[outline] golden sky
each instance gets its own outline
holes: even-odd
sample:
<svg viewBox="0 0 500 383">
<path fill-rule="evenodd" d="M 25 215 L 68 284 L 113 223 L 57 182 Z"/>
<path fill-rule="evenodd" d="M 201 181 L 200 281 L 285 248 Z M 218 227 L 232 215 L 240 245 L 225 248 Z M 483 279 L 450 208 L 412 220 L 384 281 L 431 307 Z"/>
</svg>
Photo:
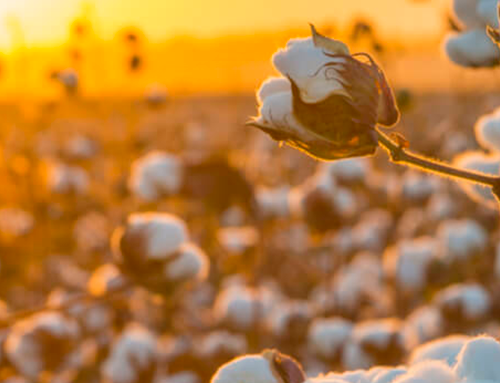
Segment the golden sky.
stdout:
<svg viewBox="0 0 500 383">
<path fill-rule="evenodd" d="M 112 38 L 118 29 L 126 25 L 139 25 L 154 42 L 179 34 L 186 34 L 198 36 L 211 36 L 230 33 L 247 32 L 260 29 L 273 29 L 298 25 L 308 22 L 320 24 L 325 21 L 338 23 L 343 26 L 356 16 L 370 16 L 382 32 L 388 35 L 405 33 L 411 36 L 433 33 L 441 27 L 443 20 L 442 14 L 446 8 L 447 0 L 94 0 L 85 2 L 90 4 L 98 33 L 105 38 Z M 64 41 L 68 34 L 68 23 L 77 15 L 82 13 L 83 0 L 0 0 L 0 48 L 6 48 L 12 45 L 12 34 L 22 32 L 27 45 L 50 45 Z"/>
</svg>

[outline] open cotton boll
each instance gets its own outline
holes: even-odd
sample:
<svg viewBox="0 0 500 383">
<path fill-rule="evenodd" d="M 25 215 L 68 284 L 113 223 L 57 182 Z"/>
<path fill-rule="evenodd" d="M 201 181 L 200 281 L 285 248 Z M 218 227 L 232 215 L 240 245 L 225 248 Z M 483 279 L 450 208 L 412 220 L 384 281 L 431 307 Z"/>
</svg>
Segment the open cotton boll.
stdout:
<svg viewBox="0 0 500 383">
<path fill-rule="evenodd" d="M 485 250 L 488 244 L 488 237 L 487 233 L 483 227 L 475 221 L 471 219 L 465 219 L 461 220 L 450 220 L 442 222 L 437 229 L 437 240 L 442 252 L 441 256 L 448 262 L 465 261 Z"/>
<path fill-rule="evenodd" d="M 291 93 L 291 85 L 290 81 L 286 78 L 282 77 L 271 77 L 264 81 L 257 93 L 258 104 L 262 104 L 267 97 L 273 94 L 282 92 L 286 92 Z"/>
<path fill-rule="evenodd" d="M 220 321 L 238 330 L 242 330 L 242 331 L 250 329 L 260 318 L 260 304 L 257 293 L 253 290 L 244 286 L 230 286 L 220 292 L 214 305 L 214 316 Z"/>
<path fill-rule="evenodd" d="M 64 366 L 70 359 L 77 346 L 77 342 L 80 335 L 80 331 L 75 321 L 55 312 L 42 312 L 30 318 L 19 321 L 12 328 L 4 344 L 5 354 L 12 365 L 23 375 L 33 380 L 37 380 L 43 371 L 55 372 Z"/>
<path fill-rule="evenodd" d="M 496 153 L 500 153 L 500 109 L 497 109 L 494 113 L 483 116 L 477 121 L 474 128 L 477 141 L 483 147 Z"/>
<path fill-rule="evenodd" d="M 75 166 L 71 166 L 61 163 L 53 163 L 49 165 L 47 173 L 47 184 L 50 191 L 55 194 L 73 194 L 80 195 L 84 194 L 88 191 L 90 184 L 90 180 L 88 174 L 83 168 Z"/>
<path fill-rule="evenodd" d="M 345 183 L 356 183 L 365 181 L 370 171 L 370 162 L 365 158 L 353 158 L 349 159 L 340 160 L 328 163 L 322 165 L 329 174 L 339 181 Z"/>
<path fill-rule="evenodd" d="M 377 364 L 381 364 L 385 365 L 399 363 L 405 352 L 405 348 L 404 339 L 401 332 L 401 322 L 396 319 L 385 319 L 381 320 L 374 320 L 362 322 L 355 326 L 350 338 L 345 347 L 342 359 L 342 363 L 345 368 L 352 370 L 361 368 L 365 369 Z"/>
<path fill-rule="evenodd" d="M 430 361 L 434 360 L 446 362 L 450 366 L 454 366 L 456 362 L 457 358 L 465 343 L 469 341 L 471 337 L 463 335 L 454 335 L 435 340 L 424 344 L 412 351 L 409 358 L 409 365 L 415 365 L 425 361 Z"/>
<path fill-rule="evenodd" d="M 165 272 L 168 279 L 173 282 L 177 282 L 191 280 L 203 280 L 208 276 L 209 268 L 209 260 L 205 253 L 197 246 L 191 243 L 186 243 L 181 245 L 177 253 L 173 259 L 165 265 Z"/>
<path fill-rule="evenodd" d="M 64 151 L 67 156 L 73 159 L 80 160 L 86 160 L 92 158 L 97 152 L 97 146 L 96 142 L 89 138 L 81 135 L 77 135 L 73 137 L 65 144 Z"/>
<path fill-rule="evenodd" d="M 110 354 L 101 367 L 101 372 L 105 383 L 139 383 L 151 381 L 156 371 L 156 365 L 157 343 L 155 337 L 146 329 L 136 324 L 132 324 L 127 327 L 111 347 Z"/>
<path fill-rule="evenodd" d="M 441 308 L 444 317 L 451 322 L 468 321 L 477 321 L 486 317 L 490 311 L 492 304 L 490 293 L 478 284 L 457 284 L 448 287 L 438 292 L 434 299 L 435 304 Z"/>
<path fill-rule="evenodd" d="M 174 374 L 167 377 L 160 378 L 155 380 L 154 383 L 202 383 L 202 382 L 198 375 L 197 376 L 194 372 L 188 371 L 178 373 Z"/>
<path fill-rule="evenodd" d="M 413 347 L 437 338 L 444 332 L 443 323 L 443 319 L 439 308 L 431 305 L 427 305 L 420 307 L 411 313 L 406 319 L 404 323 L 404 334 L 407 344 L 411 344 Z"/>
<path fill-rule="evenodd" d="M 439 180 L 436 178 L 423 173 L 412 171 L 406 171 L 401 182 L 401 194 L 405 201 L 419 204 L 427 200 L 438 190 L 441 185 Z"/>
<path fill-rule="evenodd" d="M 162 152 L 156 151 L 138 159 L 132 164 L 130 177 L 128 182 L 130 190 L 137 196 L 148 201 L 153 201 L 166 196 L 179 192 L 182 186 L 183 178 L 183 166 L 180 160 L 175 156 Z"/>
<path fill-rule="evenodd" d="M 423 290 L 427 282 L 427 274 L 428 268 L 432 261 L 437 258 L 438 250 L 438 246 L 435 240 L 430 237 L 421 237 L 416 239 L 403 241 L 388 249 L 384 254 L 384 267 L 388 276 L 394 278 L 399 288 L 408 293 L 414 293 Z"/>
<path fill-rule="evenodd" d="M 313 352 L 324 359 L 333 360 L 340 356 L 343 347 L 350 335 L 353 327 L 352 323 L 340 318 L 330 318 L 326 319 L 318 318 L 311 323 L 308 334 L 308 343 Z"/>
<path fill-rule="evenodd" d="M 257 246 L 259 239 L 259 234 L 255 227 L 247 226 L 245 227 L 230 227 L 219 229 L 217 233 L 217 238 L 222 247 L 230 254 L 241 255 Z"/>
<path fill-rule="evenodd" d="M 391 383 L 395 381 L 399 376 L 403 375 L 407 372 L 406 368 L 402 367 L 398 367 L 394 368 L 389 368 L 380 370 L 372 379 L 372 383 Z"/>
<path fill-rule="evenodd" d="M 475 171 L 496 176 L 500 174 L 500 155 L 496 153 L 489 154 L 489 155 L 482 152 L 466 152 L 454 159 L 453 164 L 458 167 L 461 168 Z M 459 185 L 471 198 L 480 203 L 493 209 L 498 208 L 498 203 L 493 194 L 489 188 L 469 183 L 464 183 Z"/>
<path fill-rule="evenodd" d="M 355 216 L 359 208 L 359 204 L 355 194 L 348 189 L 349 188 L 339 187 L 333 196 L 336 209 L 338 212 L 338 214 L 345 218 L 349 218 Z"/>
<path fill-rule="evenodd" d="M 460 353 L 457 358 L 457 362 L 454 370 L 457 376 L 458 380 L 466 382 L 496 382 L 500 381 L 500 363 L 497 362 L 500 360 L 500 344 L 494 338 L 484 336 L 472 339 L 465 343 Z"/>
<path fill-rule="evenodd" d="M 310 104 L 319 102 L 325 99 L 332 94 L 336 93 L 341 94 L 345 93 L 342 80 L 336 68 L 330 66 L 322 67 L 329 62 L 345 63 L 345 59 L 341 57 L 334 58 L 327 56 L 322 48 L 315 46 L 312 38 L 306 38 L 304 39 L 295 39 L 289 40 L 285 49 L 281 49 L 273 55 L 272 60 L 275 67 L 283 76 L 290 76 L 300 89 L 300 94 L 302 101 Z"/>
<path fill-rule="evenodd" d="M 125 252 L 124 256 L 126 256 L 128 251 L 140 251 L 142 257 L 151 260 L 164 260 L 174 255 L 181 245 L 186 242 L 188 237 L 186 225 L 182 220 L 173 215 L 165 213 L 139 213 L 129 216 L 126 227 L 121 240 L 121 251 Z"/>
<path fill-rule="evenodd" d="M 268 188 L 258 187 L 256 191 L 256 198 L 260 213 L 265 219 L 282 218 L 288 218 L 290 215 L 289 199 L 290 187 L 286 186 L 274 188 Z"/>
<path fill-rule="evenodd" d="M 481 67 L 491 67 L 497 65 L 500 59 L 500 52 L 497 47 L 486 34 L 484 27 L 480 29 L 474 29 L 463 33 L 455 34 L 450 34 L 445 41 L 445 50 L 448 57 L 451 61 L 460 66 L 476 68 Z"/>
<path fill-rule="evenodd" d="M 434 221 L 441 221 L 446 219 L 450 219 L 454 217 L 457 211 L 457 207 L 448 194 L 442 193 L 435 193 L 430 199 L 427 205 L 426 209 L 427 217 Z"/>
</svg>

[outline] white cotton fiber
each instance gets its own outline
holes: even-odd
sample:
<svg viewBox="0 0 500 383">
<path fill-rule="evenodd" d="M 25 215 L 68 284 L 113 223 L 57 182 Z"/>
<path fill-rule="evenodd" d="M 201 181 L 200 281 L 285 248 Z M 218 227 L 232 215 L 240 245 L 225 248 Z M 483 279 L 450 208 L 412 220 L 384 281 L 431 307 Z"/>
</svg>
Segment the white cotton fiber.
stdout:
<svg viewBox="0 0 500 383">
<path fill-rule="evenodd" d="M 496 382 L 500 381 L 500 344 L 493 338 L 484 336 L 472 339 L 465 344 L 457 358 L 457 363 L 455 367 L 457 378 L 471 382 L 485 381 L 486 382 Z"/>
<path fill-rule="evenodd" d="M 234 360 L 221 367 L 212 378 L 211 383 L 233 383 L 237 382 L 246 383 L 279 383 L 277 376 L 274 375 L 270 365 L 269 361 L 260 355 L 247 355 Z"/>
<path fill-rule="evenodd" d="M 282 92 L 286 92 L 291 93 L 291 85 L 288 79 L 283 77 L 271 77 L 264 81 L 264 82 L 261 86 L 257 94 L 257 97 L 259 104 L 262 104 L 267 97 L 273 94 Z"/>
<path fill-rule="evenodd" d="M 308 338 L 310 348 L 318 355 L 323 358 L 330 359 L 338 355 L 347 339 L 350 335 L 353 327 L 350 322 L 339 318 L 332 318 L 326 319 L 318 318 L 312 322 L 309 329 Z"/>
<path fill-rule="evenodd" d="M 451 61 L 458 65 L 466 67 L 489 67 L 495 65 L 500 58 L 500 52 L 498 48 L 490 39 L 486 34 L 484 28 L 467 31 L 467 32 L 456 34 L 450 34 L 445 41 L 445 50 L 447 55 Z"/>
<path fill-rule="evenodd" d="M 500 153 L 500 109 L 498 109 L 491 114 L 488 114 L 481 117 L 476 123 L 474 128 L 477 141 L 483 147 L 487 149 L 496 153 Z"/>
<path fill-rule="evenodd" d="M 465 343 L 471 339 L 470 337 L 463 335 L 455 335 L 438 339 L 427 343 L 417 348 L 410 354 L 409 361 L 410 366 L 426 361 L 436 360 L 445 362 L 450 366 L 454 366 L 456 362 L 457 357 Z"/>
<path fill-rule="evenodd" d="M 302 101 L 309 103 L 316 103 L 325 99 L 333 93 L 337 93 L 341 94 L 345 92 L 342 83 L 342 79 L 339 75 L 336 67 L 326 67 L 322 68 L 326 63 L 333 62 L 343 63 L 345 59 L 340 57 L 336 58 L 328 57 L 321 48 L 317 48 L 314 44 L 312 38 L 307 38 L 303 39 L 293 39 L 289 41 L 285 49 L 281 49 L 273 56 L 272 60 L 275 67 L 282 75 L 291 77 L 299 87 Z"/>
<path fill-rule="evenodd" d="M 168 279 L 172 281 L 183 281 L 193 279 L 201 280 L 207 277 L 209 269 L 209 261 L 205 253 L 197 246 L 191 243 L 185 243 L 180 246 L 177 256 L 171 261 L 166 263 L 165 268 L 165 272 Z"/>
</svg>

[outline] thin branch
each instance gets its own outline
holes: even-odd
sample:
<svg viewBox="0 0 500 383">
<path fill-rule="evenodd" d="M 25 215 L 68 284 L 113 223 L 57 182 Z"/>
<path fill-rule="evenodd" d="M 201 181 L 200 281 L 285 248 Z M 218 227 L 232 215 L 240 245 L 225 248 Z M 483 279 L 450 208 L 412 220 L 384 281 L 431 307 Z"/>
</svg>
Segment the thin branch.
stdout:
<svg viewBox="0 0 500 383">
<path fill-rule="evenodd" d="M 392 161 L 396 163 L 401 163 L 418 168 L 424 171 L 434 173 L 443 176 L 474 183 L 495 189 L 496 190 L 500 188 L 500 176 L 493 176 L 473 171 L 456 168 L 451 165 L 412 153 L 397 143 L 386 134 L 382 132 L 379 128 L 375 128 L 378 135 L 379 144 L 387 150 Z"/>
<path fill-rule="evenodd" d="M 100 296 L 93 295 L 88 292 L 84 292 L 76 294 L 67 299 L 59 305 L 49 304 L 44 304 L 28 309 L 16 311 L 9 314 L 4 318 L 0 319 L 0 329 L 8 328 L 18 321 L 39 313 L 46 311 L 52 311 L 67 312 L 75 305 L 85 302 L 90 302 L 93 304 L 107 302 L 111 300 L 117 295 L 124 292 L 132 286 L 126 282 L 122 285 L 109 291 L 105 294 Z"/>
</svg>

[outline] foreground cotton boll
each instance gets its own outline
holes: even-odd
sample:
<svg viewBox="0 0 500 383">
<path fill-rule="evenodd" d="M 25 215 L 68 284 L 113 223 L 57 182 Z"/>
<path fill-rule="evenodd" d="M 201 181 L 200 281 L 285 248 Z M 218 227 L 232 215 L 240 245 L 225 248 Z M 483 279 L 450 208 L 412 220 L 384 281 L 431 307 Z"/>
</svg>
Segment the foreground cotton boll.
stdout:
<svg viewBox="0 0 500 383">
<path fill-rule="evenodd" d="M 440 291 L 434 298 L 435 304 L 439 307 L 448 326 L 459 326 L 465 324 L 473 324 L 487 317 L 492 307 L 492 302 L 489 292 L 481 286 L 477 284 L 456 284 L 448 287 Z"/>
<path fill-rule="evenodd" d="M 127 327 L 112 346 L 110 354 L 103 364 L 101 370 L 103 381 L 107 383 L 149 383 L 153 381 L 157 366 L 157 344 L 156 339 L 152 333 L 138 325 L 132 324 Z"/>
<path fill-rule="evenodd" d="M 253 227 L 248 226 L 246 227 L 231 227 L 219 229 L 217 236 L 218 241 L 229 254 L 240 255 L 244 254 L 248 251 L 250 251 L 257 246 L 259 239 L 259 232 Z"/>
<path fill-rule="evenodd" d="M 82 168 L 76 166 L 72 166 L 61 163 L 53 163 L 48 166 L 46 177 L 47 175 L 47 184 L 50 191 L 55 194 L 71 194 L 80 195 L 84 194 L 88 191 L 90 184 L 90 180 L 86 171 Z"/>
<path fill-rule="evenodd" d="M 462 220 L 450 220 L 442 222 L 437 229 L 437 240 L 441 249 L 441 255 L 445 261 L 449 263 L 466 261 L 484 251 L 488 244 L 488 237 L 487 233 L 483 227 L 475 221 L 470 219 Z"/>
<path fill-rule="evenodd" d="M 147 201 L 154 201 L 166 196 L 170 196 L 179 192 L 182 186 L 183 178 L 183 166 L 180 160 L 175 156 L 162 152 L 152 152 L 134 162 L 131 169 L 130 177 L 128 182 L 130 190 L 137 196 Z"/>
<path fill-rule="evenodd" d="M 476 138 L 479 144 L 483 147 L 491 151 L 496 153 L 500 153 L 500 109 L 497 109 L 491 114 L 486 115 L 481 117 L 476 123 L 474 127 Z"/>
<path fill-rule="evenodd" d="M 463 335 L 454 335 L 435 340 L 424 344 L 412 351 L 409 358 L 409 364 L 412 365 L 418 364 L 425 361 L 429 361 L 434 360 L 446 362 L 449 366 L 454 366 L 456 362 L 457 358 L 465 343 L 472 339 L 471 337 Z"/>
<path fill-rule="evenodd" d="M 500 365 L 497 360 L 500 360 L 500 344 L 493 338 L 484 336 L 469 340 L 463 347 L 457 358 L 457 363 L 454 369 L 456 375 L 459 380 L 470 382 L 495 382 L 500 381 Z"/>
<path fill-rule="evenodd" d="M 405 347 L 404 338 L 402 334 L 402 323 L 396 319 L 386 319 L 361 322 L 355 326 L 350 338 L 345 347 L 342 359 L 342 363 L 345 368 L 351 370 L 362 368 L 368 368 L 378 364 L 387 365 L 396 364 L 400 362 L 405 353 Z"/>
<path fill-rule="evenodd" d="M 431 266 L 432 262 L 436 260 L 439 251 L 437 241 L 429 237 L 421 237 L 416 239 L 403 241 L 388 249 L 384 254 L 384 267 L 387 275 L 394 279 L 399 289 L 406 293 L 415 293 L 423 290 L 427 284 L 429 267 Z"/>
<path fill-rule="evenodd" d="M 257 94 L 257 99 L 259 104 L 263 104 L 265 99 L 269 96 L 274 94 L 283 92 L 287 92 L 291 93 L 291 86 L 290 81 L 283 77 L 271 77 L 263 82 Z"/>
<path fill-rule="evenodd" d="M 482 20 L 485 26 L 489 26 L 495 28 L 499 28 L 498 11 L 498 0 L 480 0 L 477 2 L 477 6 L 476 10 L 477 14 Z"/>
<path fill-rule="evenodd" d="M 8 359 L 20 374 L 36 381 L 42 372 L 47 371 L 52 373 L 56 373 L 65 368 L 70 361 L 76 349 L 80 331 L 76 322 L 58 313 L 52 312 L 43 312 L 32 317 L 18 322 L 13 327 L 4 344 L 5 353 Z"/>
<path fill-rule="evenodd" d="M 0 211 L 0 232 L 2 235 L 15 238 L 25 236 L 31 232 L 35 224 L 35 220 L 32 214 L 28 212 L 18 208 L 2 208 Z"/>
<path fill-rule="evenodd" d="M 374 130 L 376 123 L 391 126 L 397 122 L 399 115 L 392 91 L 382 71 L 367 54 L 350 55 L 347 46 L 341 42 L 322 36 L 311 26 L 312 38 L 290 40 L 285 48 L 278 51 L 273 57 L 273 65 L 289 83 L 290 90 L 283 79 L 270 79 L 262 86 L 258 96 L 261 102 L 260 115 L 252 124 L 271 136 L 274 140 L 283 142 L 312 156 L 324 160 L 329 160 L 370 155 L 374 153 L 378 145 L 377 138 Z M 359 55 L 363 55 L 366 60 L 358 60 Z"/>
<path fill-rule="evenodd" d="M 453 164 L 458 167 L 496 176 L 500 173 L 500 155 L 496 153 L 489 154 L 489 155 L 482 152 L 466 152 L 454 159 Z M 459 185 L 471 198 L 480 203 L 493 209 L 497 209 L 498 203 L 493 194 L 489 188 L 484 187 L 468 183 L 464 183 Z"/>
<path fill-rule="evenodd" d="M 458 34 L 452 34 L 448 36 L 445 42 L 445 50 L 448 57 L 451 61 L 460 66 L 476 68 L 481 67 L 490 67 L 498 65 L 500 58 L 500 52 L 497 47 L 486 34 L 485 30 L 483 28 L 472 30 Z"/>
<path fill-rule="evenodd" d="M 300 364 L 290 357 L 283 355 L 276 351 L 266 351 L 261 355 L 247 355 L 236 359 L 226 364 L 220 368 L 212 378 L 211 383 L 279 383 L 283 382 L 292 383 L 303 383 L 307 380 Z"/>
<path fill-rule="evenodd" d="M 398 377 L 397 382 L 402 383 L 414 383 L 418 382 L 441 383 L 454 383 L 456 378 L 452 369 L 445 363 L 438 361 L 428 361 L 428 362 L 412 366 L 405 374 Z"/>
<path fill-rule="evenodd" d="M 326 319 L 318 318 L 311 323 L 308 334 L 308 342 L 309 346 L 314 353 L 324 359 L 332 361 L 340 360 L 342 350 L 352 331 L 353 326 L 351 322 L 338 318 L 330 318 Z"/>
<path fill-rule="evenodd" d="M 479 0 L 453 0 L 453 13 L 455 17 L 462 25 L 464 27 L 468 29 L 472 29 L 485 27 L 485 23 L 483 19 L 479 16 L 477 11 L 479 3 Z"/>
<path fill-rule="evenodd" d="M 283 218 L 288 218 L 290 215 L 289 199 L 290 187 L 286 186 L 275 188 L 267 188 L 259 187 L 256 191 L 256 200 L 260 214 L 264 219 Z"/>
</svg>

